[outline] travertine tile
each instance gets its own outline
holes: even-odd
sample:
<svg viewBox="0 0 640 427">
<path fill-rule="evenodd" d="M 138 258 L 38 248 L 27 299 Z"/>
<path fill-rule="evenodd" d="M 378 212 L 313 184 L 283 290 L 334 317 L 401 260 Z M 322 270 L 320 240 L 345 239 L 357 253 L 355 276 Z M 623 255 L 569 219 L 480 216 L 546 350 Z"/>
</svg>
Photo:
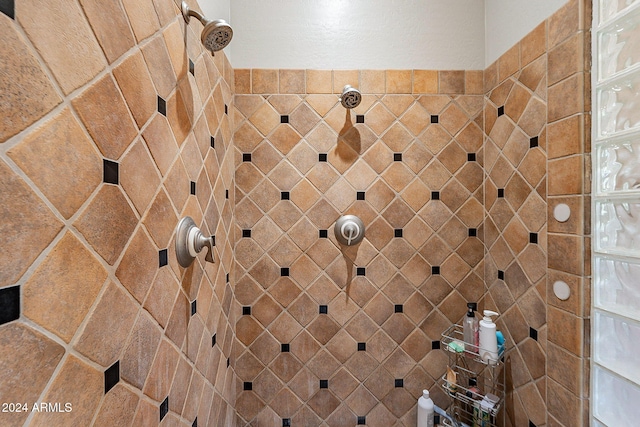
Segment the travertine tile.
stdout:
<svg viewBox="0 0 640 427">
<path fill-rule="evenodd" d="M 35 414 L 31 424 L 38 426 L 49 426 L 68 422 L 79 425 L 89 424 L 94 416 L 104 392 L 104 374 L 95 369 L 71 354 L 66 360 L 53 381 L 52 386 L 44 396 L 45 402 L 58 402 L 62 405 L 66 402 L 72 403 L 72 410 L 68 412 L 39 412 Z"/>
<path fill-rule="evenodd" d="M 159 34 L 144 44 L 141 48 L 144 58 L 159 96 L 166 100 L 176 85 L 177 81 L 176 77 L 164 38 Z"/>
<path fill-rule="evenodd" d="M 4 72 L 0 76 L 0 90 L 3 94 L 4 101 L 0 104 L 0 143 L 5 141 L 31 124 L 55 107 L 61 100 L 36 58 L 16 31 L 14 25 L 3 25 L 0 29 L 0 37 L 4 42 L 4 48 L 0 54 Z"/>
<path fill-rule="evenodd" d="M 148 0 L 143 1 L 127 0 L 123 0 L 123 4 L 129 19 L 132 28 L 138 42 L 142 41 L 154 33 L 160 28 L 160 24 L 158 20 L 154 6 L 152 2 Z"/>
<path fill-rule="evenodd" d="M 120 189 L 115 186 L 104 185 L 74 224 L 92 246 L 109 264 L 114 264 L 132 234 L 137 222 L 134 214 Z"/>
<path fill-rule="evenodd" d="M 69 94 L 93 78 L 104 69 L 106 62 L 102 51 L 80 6 L 77 2 L 70 4 L 64 1 L 58 0 L 43 3 L 33 0 L 17 3 L 16 8 L 16 17 L 32 42 L 49 67 L 65 94 Z"/>
<path fill-rule="evenodd" d="M 157 109 L 157 96 L 154 86 L 143 57 L 140 51 L 136 51 L 113 70 L 114 75 L 137 124 L 140 129 L 144 125 Z"/>
<path fill-rule="evenodd" d="M 438 93 L 438 72 L 433 70 L 413 70 L 413 93 L 416 94 Z"/>
<path fill-rule="evenodd" d="M 63 356 L 65 351 L 63 347 L 36 331 L 19 322 L 14 322 L 3 326 L 0 330 L 0 349 L 3 354 L 11 354 L 15 357 L 3 358 L 0 362 L 1 369 L 0 378 L 5 387 L 0 391 L 0 396 L 8 401 L 23 402 L 35 402 L 40 395 Z M 21 426 L 30 412 L 5 414 L 3 422 L 10 426 Z M 21 372 L 20 376 L 15 375 L 16 372 Z"/>
<path fill-rule="evenodd" d="M 106 395 L 97 413 L 95 422 L 100 425 L 112 423 L 119 425 L 129 425 L 133 420 L 140 398 L 124 385 L 118 384 L 111 390 Z"/>
<path fill-rule="evenodd" d="M 109 367 L 117 360 L 129 334 L 132 328 L 138 311 L 138 307 L 127 294 L 111 281 L 107 287 L 90 317 L 88 322 L 74 346 L 78 351 L 105 367 Z M 110 334 L 105 334 L 102 328 L 107 322 L 110 326 Z"/>
<path fill-rule="evenodd" d="M 109 62 L 112 63 L 133 46 L 135 42 L 133 34 L 129 26 L 129 22 L 126 14 L 120 3 L 109 3 L 92 0 L 82 0 L 80 2 L 87 16 L 95 34 Z M 108 20 L 103 19 L 106 16 L 110 16 Z"/>
<path fill-rule="evenodd" d="M 251 73 L 252 75 L 252 81 L 251 81 L 253 94 L 269 94 L 278 93 L 278 70 L 268 69 L 253 69 Z"/>
<path fill-rule="evenodd" d="M 116 86 L 112 76 L 107 74 L 92 85 L 72 101 L 72 105 L 77 111 L 81 119 L 92 137 L 106 158 L 117 160 L 136 136 L 137 130 L 122 96 Z"/>
<path fill-rule="evenodd" d="M 66 218 L 71 217 L 95 189 L 102 179 L 102 168 L 101 161 L 94 148 L 77 121 L 73 117 L 69 109 L 64 109 L 59 115 L 44 124 L 24 138 L 20 144 L 10 150 L 8 154 L 27 174 L 47 197 Z M 76 169 L 78 163 L 84 166 Z"/>
<path fill-rule="evenodd" d="M 23 290 L 23 311 L 24 315 L 69 342 L 92 305 L 107 277 L 106 272 L 92 254 L 88 252 L 74 235 L 67 233 L 24 285 Z"/>
</svg>

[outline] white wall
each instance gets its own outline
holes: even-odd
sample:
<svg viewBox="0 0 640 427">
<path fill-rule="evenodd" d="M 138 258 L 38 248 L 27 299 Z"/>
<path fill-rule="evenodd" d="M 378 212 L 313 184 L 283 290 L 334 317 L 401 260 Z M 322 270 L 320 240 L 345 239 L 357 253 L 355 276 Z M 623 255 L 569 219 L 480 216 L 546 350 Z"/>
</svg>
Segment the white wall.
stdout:
<svg viewBox="0 0 640 427">
<path fill-rule="evenodd" d="M 484 12 L 482 0 L 233 0 L 231 4 L 232 25 L 234 29 L 234 39 L 232 43 L 232 65 L 237 68 L 348 69 L 484 69 L 483 26 L 482 17 Z"/>
<path fill-rule="evenodd" d="M 209 19 L 226 19 L 234 29 L 233 42 L 224 50 L 235 68 L 344 69 L 484 69 L 569 0 L 199 0 L 200 5 Z"/>
<path fill-rule="evenodd" d="M 567 0 L 485 0 L 485 65 L 489 66 L 505 52 L 537 26 L 569 1 Z"/>
</svg>

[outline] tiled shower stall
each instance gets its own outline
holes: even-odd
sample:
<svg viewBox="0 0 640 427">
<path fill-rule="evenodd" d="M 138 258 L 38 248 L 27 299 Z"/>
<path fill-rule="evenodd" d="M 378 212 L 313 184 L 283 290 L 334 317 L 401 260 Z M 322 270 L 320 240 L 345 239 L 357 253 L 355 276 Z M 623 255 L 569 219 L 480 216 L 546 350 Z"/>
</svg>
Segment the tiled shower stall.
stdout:
<svg viewBox="0 0 640 427">
<path fill-rule="evenodd" d="M 71 402 L 73 411 L 0 413 L 1 425 L 352 426 L 415 426 L 416 398 L 429 387 L 437 404 L 447 407 L 447 398 L 435 382 L 446 369 L 447 355 L 439 348 L 441 331 L 462 318 L 468 300 L 501 313 L 497 324 L 508 338 L 505 426 L 588 426 L 590 271 L 589 90 L 590 2 L 571 0 L 485 70 L 332 70 L 234 69 L 221 51 L 214 58 L 200 47 L 200 23 L 184 24 L 176 0 L 155 0 L 114 2 L 21 0 L 0 16 L 0 182 L 1 236 L 0 255 L 0 402 Z M 173 231 L 179 219 L 187 215 L 215 239 L 215 263 L 206 263 L 202 254 L 187 270 L 176 263 Z M 356 248 L 343 248 L 336 242 L 332 228 L 339 214 L 356 213 L 367 225 L 366 239 Z M 363 104 L 351 111 L 339 106 L 338 95 L 346 83 L 362 90 Z M 556 300 L 550 286 L 560 278 L 573 290 L 568 301 Z M 550 213 L 558 202 L 572 206 L 571 220 L 559 224 Z"/>
</svg>

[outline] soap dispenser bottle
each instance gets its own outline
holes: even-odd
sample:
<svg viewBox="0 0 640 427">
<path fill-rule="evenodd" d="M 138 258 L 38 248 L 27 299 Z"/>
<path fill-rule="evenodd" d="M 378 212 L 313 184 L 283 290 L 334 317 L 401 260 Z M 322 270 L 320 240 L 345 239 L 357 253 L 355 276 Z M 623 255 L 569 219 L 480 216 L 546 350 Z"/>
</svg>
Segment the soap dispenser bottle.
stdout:
<svg viewBox="0 0 640 427">
<path fill-rule="evenodd" d="M 479 323 L 479 354 L 483 361 L 492 365 L 496 363 L 498 359 L 498 352 L 496 332 L 496 326 L 491 317 L 492 316 L 498 316 L 498 313 L 488 310 L 483 310 L 484 317 Z"/>
<path fill-rule="evenodd" d="M 468 353 L 478 353 L 479 336 L 478 325 L 478 321 L 475 315 L 475 311 L 477 306 L 475 303 L 467 303 L 468 310 L 463 322 L 463 333 L 465 345 L 465 349 L 468 356 L 473 356 Z"/>
</svg>

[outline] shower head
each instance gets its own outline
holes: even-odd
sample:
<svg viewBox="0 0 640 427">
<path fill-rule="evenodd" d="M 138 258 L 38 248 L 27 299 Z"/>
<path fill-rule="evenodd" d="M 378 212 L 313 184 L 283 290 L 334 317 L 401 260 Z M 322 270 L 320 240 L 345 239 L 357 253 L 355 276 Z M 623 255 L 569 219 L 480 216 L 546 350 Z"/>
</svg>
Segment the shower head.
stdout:
<svg viewBox="0 0 640 427">
<path fill-rule="evenodd" d="M 362 100 L 362 96 L 359 90 L 356 89 L 349 85 L 345 85 L 343 89 L 342 94 L 340 98 L 340 101 L 343 106 L 348 109 L 352 109 L 358 106 Z"/>
<path fill-rule="evenodd" d="M 226 47 L 230 42 L 233 36 L 233 30 L 227 22 L 221 19 L 217 20 L 210 20 L 193 10 L 192 11 L 184 0 L 181 5 L 181 9 L 183 17 L 188 24 L 192 15 L 199 20 L 204 27 L 201 34 L 201 41 L 205 48 L 211 51 L 212 55 L 216 52 Z"/>
</svg>

